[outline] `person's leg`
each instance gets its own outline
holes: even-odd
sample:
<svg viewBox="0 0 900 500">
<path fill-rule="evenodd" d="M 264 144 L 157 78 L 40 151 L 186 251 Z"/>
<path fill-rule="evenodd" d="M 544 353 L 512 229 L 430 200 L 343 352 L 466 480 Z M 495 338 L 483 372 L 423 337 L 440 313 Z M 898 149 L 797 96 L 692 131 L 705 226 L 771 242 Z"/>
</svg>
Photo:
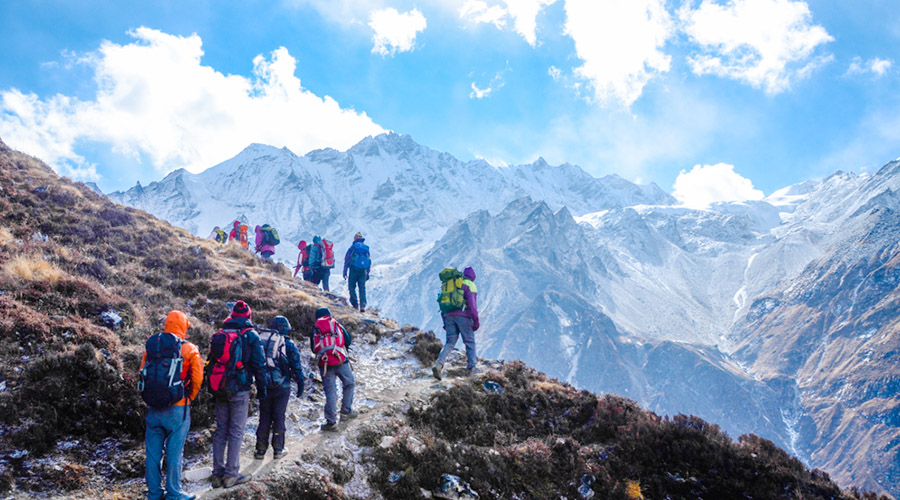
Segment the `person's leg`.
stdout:
<svg viewBox="0 0 900 500">
<path fill-rule="evenodd" d="M 323 269 L 322 277 L 323 289 L 325 291 L 329 291 L 329 289 L 330 269 L 327 268 Z"/>
<path fill-rule="evenodd" d="M 467 368 L 471 373 L 476 367 L 477 362 L 476 351 L 475 334 L 473 330 L 473 320 L 469 318 L 459 317 L 460 318 L 455 318 L 458 324 L 458 329 L 462 337 L 466 349 L 467 363 Z"/>
<path fill-rule="evenodd" d="M 215 402 L 215 406 L 216 428 L 213 435 L 213 468 L 212 475 L 221 478 L 225 476 L 225 452 L 227 447 L 228 437 L 228 431 L 230 424 L 230 406 L 227 400 L 217 398 Z"/>
<path fill-rule="evenodd" d="M 271 410 L 272 432 L 272 446 L 275 453 L 281 452 L 284 448 L 286 426 L 285 422 L 286 410 L 289 402 L 291 387 L 285 387 L 274 391 L 274 395 L 269 397 L 273 398 Z"/>
<path fill-rule="evenodd" d="M 355 379 L 351 368 L 350 363 L 345 363 L 336 367 L 336 375 L 342 380 L 342 395 L 341 412 L 345 414 L 351 413 L 355 389 Z"/>
<path fill-rule="evenodd" d="M 180 500 L 186 496 L 181 487 L 183 463 L 183 454 L 186 437 L 190 428 L 190 406 L 173 406 L 167 410 L 171 431 L 166 441 L 166 459 L 167 467 L 166 498 Z"/>
<path fill-rule="evenodd" d="M 146 419 L 145 442 L 145 478 L 148 489 L 147 498 L 150 500 L 161 500 L 164 496 L 161 481 L 161 470 L 162 464 L 163 446 L 167 433 L 167 431 L 160 420 L 159 410 L 155 410 L 150 407 Z"/>
<path fill-rule="evenodd" d="M 230 414 L 230 419 L 228 427 L 227 450 L 227 456 L 225 468 L 225 477 L 237 477 L 240 469 L 240 454 L 244 431 L 248 415 L 250 391 L 243 391 L 233 394 L 228 402 Z"/>
<path fill-rule="evenodd" d="M 348 277 L 349 299 L 351 304 L 353 308 L 358 309 L 357 288 L 358 275 L 355 269 L 350 268 L 348 272 Z"/>
<path fill-rule="evenodd" d="M 359 302 L 360 310 L 365 310 L 367 303 L 366 292 L 366 288 L 367 274 L 365 270 L 359 270 L 360 276 L 358 281 L 359 291 Z"/>
<path fill-rule="evenodd" d="M 443 366 L 447 358 L 454 348 L 459 336 L 459 333 L 456 322 L 454 321 L 455 317 L 451 316 L 446 316 L 443 321 L 446 334 L 446 341 L 440 352 L 435 364 L 436 366 L 441 367 Z"/>
<path fill-rule="evenodd" d="M 336 377 L 337 367 L 328 367 L 322 377 L 323 388 L 325 393 L 326 401 L 324 410 L 325 422 L 333 424 L 337 422 L 337 417 L 336 402 L 337 398 Z"/>
<path fill-rule="evenodd" d="M 260 401 L 259 412 L 259 423 L 257 428 L 255 449 L 257 454 L 262 455 L 266 453 L 269 443 L 270 429 L 273 413 L 273 405 L 274 399 L 270 391 L 265 399 Z"/>
</svg>

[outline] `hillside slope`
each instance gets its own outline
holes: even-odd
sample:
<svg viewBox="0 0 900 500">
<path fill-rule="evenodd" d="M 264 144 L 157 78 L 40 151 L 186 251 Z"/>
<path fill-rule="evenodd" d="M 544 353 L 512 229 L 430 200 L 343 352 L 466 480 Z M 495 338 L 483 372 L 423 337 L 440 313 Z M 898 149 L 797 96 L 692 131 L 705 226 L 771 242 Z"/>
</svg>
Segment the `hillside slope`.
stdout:
<svg viewBox="0 0 900 500">
<path fill-rule="evenodd" d="M 423 498 L 444 487 L 443 473 L 457 475 L 483 498 L 540 498 L 594 494 L 598 498 L 664 498 L 860 498 L 859 494 L 842 492 L 824 473 L 809 470 L 764 439 L 746 435 L 736 444 L 712 425 L 694 417 L 661 418 L 618 396 L 598 397 L 533 372 L 520 363 L 490 364 L 483 376 L 433 383 L 424 369 L 434 358 L 440 343 L 432 336 L 372 315 L 362 316 L 344 307 L 341 299 L 291 279 L 286 268 L 263 261 L 236 246 L 221 246 L 192 236 L 137 210 L 117 206 L 85 186 L 61 179 L 38 160 L 10 150 L 0 142 L 0 309 L 0 493 L 7 497 L 134 498 L 142 492 L 142 407 L 134 383 L 144 339 L 157 331 L 166 312 L 176 307 L 188 312 L 192 325 L 187 337 L 201 345 L 227 312 L 226 303 L 241 298 L 251 303 L 257 323 L 283 313 L 300 333 L 310 330 L 315 308 L 326 304 L 359 340 L 357 367 L 360 378 L 360 423 L 331 438 L 312 432 L 321 408 L 321 389 L 292 402 L 293 458 L 276 465 L 243 461 L 261 471 L 256 482 L 234 490 L 207 493 L 226 498 Z M 195 404 L 187 451 L 190 468 L 202 467 L 209 459 L 210 405 L 205 396 Z M 191 486 L 195 492 L 206 488 L 202 481 Z"/>
</svg>

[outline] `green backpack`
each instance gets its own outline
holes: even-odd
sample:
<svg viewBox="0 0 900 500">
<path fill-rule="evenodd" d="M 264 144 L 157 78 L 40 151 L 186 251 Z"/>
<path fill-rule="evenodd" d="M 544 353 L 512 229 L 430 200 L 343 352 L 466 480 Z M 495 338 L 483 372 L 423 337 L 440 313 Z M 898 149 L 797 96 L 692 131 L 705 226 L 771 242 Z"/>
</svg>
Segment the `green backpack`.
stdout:
<svg viewBox="0 0 900 500">
<path fill-rule="evenodd" d="M 263 234 L 263 245 L 270 245 L 275 246 L 280 243 L 280 239 L 277 230 L 269 224 L 265 224 L 260 227 Z"/>
<path fill-rule="evenodd" d="M 439 273 L 442 284 L 441 289 L 437 299 L 442 313 L 463 309 L 465 303 L 464 292 L 462 288 L 463 282 L 463 274 L 455 268 L 446 268 Z"/>
</svg>

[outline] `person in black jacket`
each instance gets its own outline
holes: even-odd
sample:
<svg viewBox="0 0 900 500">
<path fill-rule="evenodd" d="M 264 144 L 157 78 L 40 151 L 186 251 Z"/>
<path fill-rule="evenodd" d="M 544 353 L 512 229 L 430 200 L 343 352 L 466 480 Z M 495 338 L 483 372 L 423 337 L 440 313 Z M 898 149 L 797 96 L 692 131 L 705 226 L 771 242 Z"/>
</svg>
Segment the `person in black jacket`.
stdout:
<svg viewBox="0 0 900 500">
<path fill-rule="evenodd" d="M 260 411 L 256 445 L 255 459 L 263 459 L 268 447 L 271 427 L 271 442 L 275 460 L 286 456 L 285 443 L 285 414 L 290 397 L 291 381 L 296 381 L 298 398 L 302 396 L 305 388 L 305 378 L 302 368 L 299 350 L 290 338 L 291 324 L 285 316 L 276 316 L 267 323 L 267 330 L 261 331 L 260 338 L 266 355 L 267 371 L 267 397 L 260 402 Z"/>
<path fill-rule="evenodd" d="M 231 360 L 228 364 L 228 371 L 226 378 L 229 395 L 224 399 L 217 398 L 215 404 L 216 428 L 213 437 L 213 468 L 211 482 L 213 487 L 230 487 L 250 481 L 250 477 L 239 474 L 240 468 L 239 460 L 244 431 L 249 411 L 250 392 L 252 384 L 251 377 L 255 380 L 258 399 L 264 400 L 267 392 L 265 370 L 266 361 L 258 334 L 251 321 L 251 307 L 245 302 L 239 299 L 234 305 L 231 314 L 222 325 L 222 330 L 236 330 L 241 332 L 234 343 L 240 343 L 240 358 Z M 211 347 L 207 365 L 215 365 L 217 357 Z M 238 352 L 234 344 L 229 352 L 233 354 Z"/>
</svg>

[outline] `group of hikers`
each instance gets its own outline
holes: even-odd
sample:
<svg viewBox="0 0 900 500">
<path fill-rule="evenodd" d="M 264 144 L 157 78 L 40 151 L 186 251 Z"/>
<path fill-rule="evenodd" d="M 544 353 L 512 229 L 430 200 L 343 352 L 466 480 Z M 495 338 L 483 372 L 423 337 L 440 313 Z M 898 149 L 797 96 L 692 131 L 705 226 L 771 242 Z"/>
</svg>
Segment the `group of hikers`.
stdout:
<svg viewBox="0 0 900 500">
<path fill-rule="evenodd" d="M 150 500 L 168 499 L 187 500 L 196 498 L 181 489 L 184 444 L 190 425 L 190 406 L 204 386 L 214 395 L 216 428 L 213 434 L 213 467 L 210 481 L 213 488 L 229 488 L 249 481 L 250 477 L 240 474 L 240 451 L 249 410 L 252 385 L 256 385 L 256 396 L 259 401 L 259 422 L 256 434 L 255 459 L 263 459 L 271 445 L 274 459 L 285 457 L 285 416 L 293 382 L 297 385 L 297 397 L 303 396 L 306 380 L 298 348 L 291 339 L 292 326 L 285 316 L 273 316 L 263 328 L 253 323 L 251 307 L 243 300 L 235 302 L 220 328 L 210 338 L 207 359 L 203 364 L 198 346 L 185 340 L 190 324 L 185 312 L 172 310 L 166 318 L 163 332 L 152 336 L 147 340 L 140 370 L 139 392 L 147 405 L 145 441 L 146 452 L 145 475 Z M 308 337 L 322 381 L 325 395 L 324 422 L 320 427 L 322 431 L 337 431 L 338 417 L 343 421 L 358 417 L 358 412 L 352 409 L 355 383 L 348 350 L 352 343 L 352 336 L 324 307 L 316 310 L 314 326 Z M 340 410 L 337 406 L 336 379 L 341 380 L 342 392 Z M 162 463 L 164 453 L 166 462 L 165 487 L 162 478 Z"/>
<path fill-rule="evenodd" d="M 250 477 L 240 474 L 240 451 L 250 407 L 251 389 L 255 384 L 259 410 L 254 459 L 262 460 L 271 446 L 275 460 L 285 456 L 285 417 L 293 383 L 297 384 L 297 397 L 303 397 L 306 380 L 299 350 L 289 336 L 294 330 L 285 316 L 273 316 L 263 328 L 252 322 L 250 304 L 238 299 L 221 326 L 210 338 L 206 363 L 202 362 L 198 347 L 185 339 L 190 325 L 185 312 L 177 310 L 168 313 L 163 331 L 147 339 L 140 370 L 139 390 L 148 407 L 145 433 L 147 498 L 188 500 L 197 498 L 181 489 L 184 445 L 190 425 L 190 406 L 204 386 L 214 395 L 216 428 L 213 434 L 213 465 L 210 483 L 213 488 L 229 488 L 249 481 Z M 355 381 L 348 353 L 353 337 L 331 314 L 327 308 L 317 308 L 309 340 L 325 393 L 324 421 L 319 428 L 325 432 L 338 431 L 338 423 L 359 416 L 353 407 Z M 469 375 L 477 373 L 475 334 L 480 325 L 477 304 L 476 274 L 471 266 L 462 272 L 450 267 L 440 272 L 441 290 L 437 297 L 447 338 L 432 368 L 432 375 L 440 380 L 448 357 L 461 336 L 466 349 L 466 370 Z M 366 283 L 371 265 L 368 247 L 362 234 L 357 232 L 345 255 L 342 277 L 349 280 L 350 303 L 356 309 L 366 311 Z M 302 240 L 295 275 L 302 270 L 302 277 L 328 290 L 328 277 L 334 261 L 330 243 L 316 235 L 311 246 Z M 257 226 L 257 251 L 269 259 L 274 251 L 261 226 Z M 236 221 L 232 233 L 225 241 L 246 239 L 246 226 Z M 341 403 L 338 409 L 337 380 L 342 384 Z M 163 487 L 162 462 L 165 454 L 166 478 Z"/>
<path fill-rule="evenodd" d="M 330 274 L 335 265 L 333 242 L 315 234 L 310 245 L 306 240 L 301 240 L 298 245 L 299 252 L 293 276 L 300 274 L 301 278 L 317 286 L 321 284 L 323 291 L 330 291 Z M 345 254 L 342 276 L 348 283 L 350 302 L 352 306 L 362 312 L 366 310 L 366 282 L 369 277 L 371 262 L 369 248 L 361 232 L 357 232 L 352 243 Z M 277 230 L 269 224 L 255 226 L 255 251 L 266 259 L 270 259 L 275 252 L 275 248 L 280 242 Z M 235 219 L 231 232 L 227 234 L 217 225 L 208 238 L 224 244 L 233 241 L 239 242 L 245 249 L 249 249 L 247 234 L 249 226 Z"/>
</svg>

